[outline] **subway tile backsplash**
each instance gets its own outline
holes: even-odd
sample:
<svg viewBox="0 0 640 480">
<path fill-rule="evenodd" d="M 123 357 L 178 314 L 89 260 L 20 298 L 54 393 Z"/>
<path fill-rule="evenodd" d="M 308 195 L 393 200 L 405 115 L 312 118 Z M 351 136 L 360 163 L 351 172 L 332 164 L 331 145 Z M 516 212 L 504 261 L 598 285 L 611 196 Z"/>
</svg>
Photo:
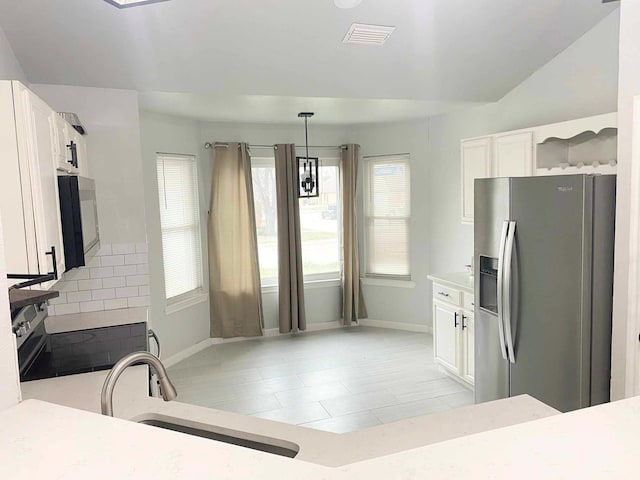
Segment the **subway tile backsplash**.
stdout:
<svg viewBox="0 0 640 480">
<path fill-rule="evenodd" d="M 87 266 L 74 269 L 65 273 L 62 278 L 53 288 L 61 292 L 60 297 L 49 301 L 49 316 L 62 315 L 73 313 L 88 312 L 145 306 L 149 306 L 148 248 L 146 243 L 131 243 L 129 244 L 103 244 L 96 256 L 91 259 Z"/>
</svg>

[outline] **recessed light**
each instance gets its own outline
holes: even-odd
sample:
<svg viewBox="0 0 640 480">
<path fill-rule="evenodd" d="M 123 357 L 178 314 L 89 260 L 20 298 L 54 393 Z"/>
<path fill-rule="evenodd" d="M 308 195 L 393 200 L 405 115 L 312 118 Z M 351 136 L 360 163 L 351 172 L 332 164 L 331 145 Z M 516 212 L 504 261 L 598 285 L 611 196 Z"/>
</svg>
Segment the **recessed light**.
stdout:
<svg viewBox="0 0 640 480">
<path fill-rule="evenodd" d="M 378 46 L 383 45 L 393 32 L 395 31 L 396 27 L 353 23 L 343 40 L 343 43 L 366 45 L 373 45 Z"/>
<path fill-rule="evenodd" d="M 125 8 L 137 6 L 154 3 L 162 2 L 168 0 L 105 0 L 106 2 L 111 4 L 119 8 Z"/>
<path fill-rule="evenodd" d="M 353 8 L 357 6 L 361 3 L 362 0 L 334 0 L 334 3 L 336 7 L 343 9 L 348 9 Z"/>
</svg>

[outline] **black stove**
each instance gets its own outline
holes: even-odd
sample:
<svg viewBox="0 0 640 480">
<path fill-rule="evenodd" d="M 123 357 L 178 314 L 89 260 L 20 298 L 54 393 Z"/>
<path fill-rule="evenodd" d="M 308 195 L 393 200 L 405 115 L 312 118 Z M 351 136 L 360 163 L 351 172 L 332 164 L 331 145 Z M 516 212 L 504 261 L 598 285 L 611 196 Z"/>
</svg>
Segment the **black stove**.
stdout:
<svg viewBox="0 0 640 480">
<path fill-rule="evenodd" d="M 45 331 L 44 322 L 46 315 L 46 304 L 25 306 L 12 321 L 18 342 L 18 353 L 20 376 L 21 382 L 110 369 L 119 360 L 127 354 L 138 351 L 148 351 L 148 336 L 146 322 L 49 334 Z"/>
</svg>

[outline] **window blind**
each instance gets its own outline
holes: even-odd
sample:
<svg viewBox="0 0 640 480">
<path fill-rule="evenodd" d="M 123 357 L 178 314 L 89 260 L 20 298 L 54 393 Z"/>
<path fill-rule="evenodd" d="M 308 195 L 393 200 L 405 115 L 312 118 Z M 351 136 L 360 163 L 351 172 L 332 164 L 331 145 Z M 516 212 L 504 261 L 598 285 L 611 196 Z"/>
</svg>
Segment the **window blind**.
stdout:
<svg viewBox="0 0 640 480">
<path fill-rule="evenodd" d="M 366 273 L 370 275 L 384 275 L 410 277 L 409 252 L 410 204 L 410 175 L 409 156 L 396 156 L 376 157 L 367 159 L 365 171 L 366 178 L 365 207 L 365 242 Z"/>
<path fill-rule="evenodd" d="M 201 240 L 196 158 L 192 156 L 166 155 L 157 155 L 157 173 L 164 267 L 166 299 L 172 299 L 202 288 Z"/>
</svg>

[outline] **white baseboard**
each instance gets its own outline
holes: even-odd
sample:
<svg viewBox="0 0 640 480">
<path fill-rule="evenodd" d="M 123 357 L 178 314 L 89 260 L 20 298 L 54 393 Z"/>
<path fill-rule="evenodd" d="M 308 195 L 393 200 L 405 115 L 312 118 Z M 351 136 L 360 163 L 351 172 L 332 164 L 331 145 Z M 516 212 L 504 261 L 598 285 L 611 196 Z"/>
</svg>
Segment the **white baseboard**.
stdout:
<svg viewBox="0 0 640 480">
<path fill-rule="evenodd" d="M 161 360 L 167 369 L 168 368 L 193 355 L 205 349 L 214 344 L 213 338 L 208 338 L 173 355 Z"/>
<path fill-rule="evenodd" d="M 213 345 L 253 340 L 257 338 L 272 337 L 284 335 L 290 335 L 290 333 L 282 334 L 279 332 L 279 328 L 273 328 L 263 330 L 263 337 L 248 337 L 222 338 L 208 338 L 169 357 L 162 360 L 163 364 L 168 368 Z M 307 325 L 307 330 L 298 332 L 298 334 L 303 334 L 307 332 L 326 330 L 330 329 L 343 328 L 342 321 L 333 321 L 331 322 L 313 323 Z"/>
<path fill-rule="evenodd" d="M 432 326 L 430 325 L 415 324 L 399 322 L 384 321 L 380 320 L 368 319 L 361 319 L 357 322 L 361 325 L 366 326 L 399 330 L 423 333 L 432 333 Z"/>
<path fill-rule="evenodd" d="M 307 329 L 304 331 L 300 331 L 296 334 L 302 334 L 306 332 L 319 331 L 340 328 L 344 327 L 343 326 L 341 321 L 331 321 L 333 322 L 312 323 L 307 325 Z M 264 329 L 264 336 L 268 337 L 284 335 L 290 335 L 290 333 L 281 334 L 279 331 L 279 328 L 274 328 L 270 329 Z"/>
</svg>

